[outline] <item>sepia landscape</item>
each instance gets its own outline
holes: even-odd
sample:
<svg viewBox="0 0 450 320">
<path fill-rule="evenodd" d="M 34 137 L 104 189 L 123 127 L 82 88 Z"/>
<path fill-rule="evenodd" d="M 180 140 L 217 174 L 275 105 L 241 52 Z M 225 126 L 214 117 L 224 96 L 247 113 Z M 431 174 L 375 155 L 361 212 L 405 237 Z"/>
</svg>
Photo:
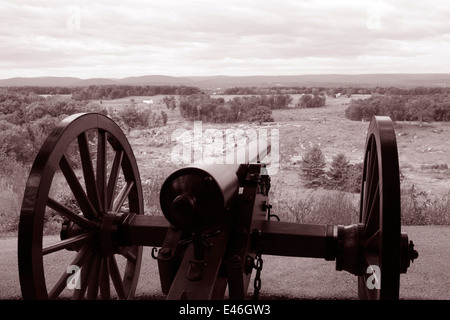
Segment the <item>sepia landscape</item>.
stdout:
<svg viewBox="0 0 450 320">
<path fill-rule="evenodd" d="M 450 280 L 448 276 L 450 229 L 450 86 L 448 2 L 441 0 L 432 3 L 375 0 L 353 1 L 179 1 L 149 2 L 141 1 L 51 2 L 1 1 L 0 7 L 0 130 L 0 300 L 54 299 L 165 300 L 258 298 L 271 306 L 270 301 L 383 299 L 418 300 L 450 300 Z M 183 309 L 172 308 L 170 315 L 180 315 Z"/>
</svg>

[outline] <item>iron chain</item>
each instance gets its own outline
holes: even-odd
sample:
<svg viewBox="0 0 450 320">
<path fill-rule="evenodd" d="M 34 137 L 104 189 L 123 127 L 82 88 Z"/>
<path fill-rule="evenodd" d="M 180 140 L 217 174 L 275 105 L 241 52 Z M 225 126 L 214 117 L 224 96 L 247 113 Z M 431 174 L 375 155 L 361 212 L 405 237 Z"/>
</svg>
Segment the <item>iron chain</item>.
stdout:
<svg viewBox="0 0 450 320">
<path fill-rule="evenodd" d="M 254 281 L 254 292 L 253 299 L 256 300 L 258 299 L 260 290 L 261 288 L 261 273 L 263 266 L 263 260 L 260 253 L 258 253 L 255 258 L 254 265 L 253 267 L 256 269 L 256 273 Z"/>
</svg>

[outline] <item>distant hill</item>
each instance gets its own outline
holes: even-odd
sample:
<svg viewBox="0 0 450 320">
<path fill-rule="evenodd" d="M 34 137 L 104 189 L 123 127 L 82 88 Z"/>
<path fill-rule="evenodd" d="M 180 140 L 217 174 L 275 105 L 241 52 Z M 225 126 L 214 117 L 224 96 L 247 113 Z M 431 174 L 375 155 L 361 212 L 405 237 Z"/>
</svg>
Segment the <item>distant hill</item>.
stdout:
<svg viewBox="0 0 450 320">
<path fill-rule="evenodd" d="M 74 86 L 74 84 L 81 81 L 81 79 L 74 77 L 17 77 L 8 79 L 0 80 L 0 86 L 4 87 L 7 86 Z"/>
<path fill-rule="evenodd" d="M 183 77 L 177 77 L 161 75 L 148 75 L 146 76 L 129 77 L 121 79 L 117 79 L 118 83 L 125 85 L 183 85 L 196 86 L 195 81 L 189 78 Z"/>
<path fill-rule="evenodd" d="M 79 87 L 94 85 L 115 85 L 120 84 L 117 80 L 104 78 L 93 78 L 89 79 L 80 80 L 82 79 L 77 79 L 78 81 L 69 86 Z"/>
<path fill-rule="evenodd" d="M 0 87 L 17 86 L 60 86 L 71 87 L 95 85 L 178 85 L 195 86 L 204 89 L 211 89 L 248 86 L 254 86 L 258 87 L 269 86 L 304 86 L 308 87 L 315 86 L 329 87 L 344 86 L 365 86 L 369 87 L 378 86 L 412 87 L 423 86 L 434 86 L 445 87 L 450 86 L 450 74 L 366 74 L 356 75 L 334 74 L 322 74 L 318 75 L 257 76 L 201 76 L 179 77 L 160 75 L 149 75 L 134 77 L 128 77 L 119 79 L 105 78 L 100 78 L 82 79 L 74 77 L 37 77 L 31 78 L 23 77 L 19 77 L 0 80 Z"/>
</svg>

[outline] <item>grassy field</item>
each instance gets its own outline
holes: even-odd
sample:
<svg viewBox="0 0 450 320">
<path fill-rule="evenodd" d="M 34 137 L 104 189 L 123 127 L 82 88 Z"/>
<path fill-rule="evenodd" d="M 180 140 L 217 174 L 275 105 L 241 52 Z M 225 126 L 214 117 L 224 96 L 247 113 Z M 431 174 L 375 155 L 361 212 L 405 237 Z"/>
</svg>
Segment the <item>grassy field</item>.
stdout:
<svg viewBox="0 0 450 320">
<path fill-rule="evenodd" d="M 306 204 L 326 198 L 327 201 L 343 199 L 342 207 L 349 208 L 344 216 L 331 214 L 340 221 L 354 222 L 358 216 L 357 210 L 359 198 L 358 194 L 331 193 L 323 190 L 313 191 L 304 187 L 304 183 L 301 179 L 299 161 L 311 145 L 319 145 L 329 166 L 335 154 L 343 152 L 352 164 L 362 162 L 368 126 L 368 122 L 349 121 L 344 115 L 351 98 L 329 98 L 325 107 L 313 109 L 297 109 L 273 110 L 274 122 L 266 123 L 261 126 L 247 123 L 223 124 L 202 123 L 203 132 L 209 129 L 223 130 L 234 129 L 264 129 L 270 133 L 277 129 L 279 133 L 279 170 L 271 176 L 271 201 L 277 214 L 285 220 L 304 222 L 304 216 L 299 211 L 305 209 Z M 399 159 L 403 180 L 405 209 L 411 209 L 411 215 L 420 208 L 422 215 L 435 216 L 430 219 L 404 219 L 410 224 L 448 224 L 450 220 L 450 171 L 447 167 L 449 163 L 450 147 L 448 140 L 450 136 L 450 123 L 432 123 L 419 127 L 417 123 L 400 122 L 395 124 L 399 154 Z M 178 109 L 168 109 L 163 102 L 164 96 L 139 97 L 135 96 L 115 100 L 93 101 L 102 104 L 110 113 L 131 105 L 152 110 L 156 115 L 164 111 L 168 116 L 167 126 L 126 131 L 137 160 L 143 185 L 147 213 L 160 213 L 159 204 L 159 189 L 165 178 L 174 170 L 182 166 L 173 162 L 171 154 L 178 142 L 173 140 L 173 135 L 176 130 L 184 129 L 192 133 L 195 123 L 182 119 Z M 0 201 L 8 212 L 19 212 L 22 199 L 19 191 L 23 189 L 26 177 L 23 168 L 17 168 L 16 191 L 9 184 L 1 186 L 3 191 L 0 195 Z M 17 218 L 7 223 L 8 228 L 17 223 Z M 329 212 L 334 206 L 330 206 L 320 211 L 324 213 Z M 299 96 L 293 94 L 293 104 L 298 102 Z M 310 218 L 317 219 L 321 213 L 314 212 L 315 216 Z M 222 96 L 226 101 L 234 96 Z M 329 224 L 336 221 L 321 221 Z M 209 142 L 203 141 L 204 148 Z"/>
<path fill-rule="evenodd" d="M 262 128 L 270 132 L 275 129 L 279 131 L 279 140 L 280 166 L 276 174 L 271 175 L 273 196 L 271 202 L 289 202 L 293 199 L 308 198 L 312 191 L 305 188 L 299 174 L 299 161 L 311 145 L 319 145 L 326 158 L 328 167 L 336 154 L 343 152 L 351 163 L 362 162 L 369 122 L 349 121 L 344 113 L 350 102 L 349 98 L 329 98 L 325 107 L 316 109 L 290 109 L 273 111 L 274 122 L 266 123 L 259 127 L 253 124 L 238 123 L 234 124 L 214 124 L 202 123 L 203 131 L 210 129 L 239 129 Z M 449 165 L 450 151 L 450 123 L 437 123 L 425 124 L 421 127 L 415 122 L 397 122 L 395 126 L 399 155 L 399 161 L 405 189 L 412 188 L 416 192 L 426 196 L 427 203 L 441 202 L 440 213 L 446 208 L 450 210 L 450 170 L 444 166 Z M 150 204 L 164 178 L 173 170 L 180 167 L 171 161 L 171 153 L 177 142 L 171 140 L 174 131 L 181 128 L 193 132 L 194 124 L 181 118 L 177 109 L 168 111 L 162 101 L 163 95 L 154 97 L 131 97 L 110 101 L 103 101 L 103 105 L 109 108 L 121 108 L 133 101 L 139 108 L 149 108 L 158 114 L 162 110 L 167 111 L 169 120 L 167 126 L 149 129 L 133 130 L 127 134 L 136 156 L 144 185 L 147 199 Z M 346 194 L 347 198 L 356 203 L 360 197 L 356 194 Z M 149 210 L 159 210 L 156 202 Z M 150 99 L 154 101 L 151 105 L 141 102 Z M 298 102 L 298 97 L 294 95 L 293 103 Z M 226 101 L 234 96 L 223 96 Z M 448 214 L 444 219 L 448 222 L 450 218 Z"/>
</svg>

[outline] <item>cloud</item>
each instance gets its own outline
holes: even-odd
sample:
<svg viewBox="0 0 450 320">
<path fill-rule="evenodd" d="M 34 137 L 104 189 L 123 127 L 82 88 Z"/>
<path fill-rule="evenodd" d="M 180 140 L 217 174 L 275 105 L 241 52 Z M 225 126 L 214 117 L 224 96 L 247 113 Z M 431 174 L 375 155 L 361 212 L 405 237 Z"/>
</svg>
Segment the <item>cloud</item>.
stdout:
<svg viewBox="0 0 450 320">
<path fill-rule="evenodd" d="M 432 5 L 426 2 L 397 0 L 388 2 L 379 0 L 367 1 L 302 1 L 298 0 L 276 1 L 144 1 L 38 1 L 1 1 L 0 8 L 3 17 L 0 23 L 0 78 L 32 75 L 61 75 L 85 77 L 122 77 L 155 73 L 174 75 L 203 75 L 220 74 L 241 75 L 258 74 L 353 73 L 400 72 L 450 72 L 450 64 L 448 60 L 450 28 L 449 20 L 450 6 L 445 0 L 433 1 Z"/>
</svg>

